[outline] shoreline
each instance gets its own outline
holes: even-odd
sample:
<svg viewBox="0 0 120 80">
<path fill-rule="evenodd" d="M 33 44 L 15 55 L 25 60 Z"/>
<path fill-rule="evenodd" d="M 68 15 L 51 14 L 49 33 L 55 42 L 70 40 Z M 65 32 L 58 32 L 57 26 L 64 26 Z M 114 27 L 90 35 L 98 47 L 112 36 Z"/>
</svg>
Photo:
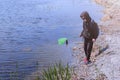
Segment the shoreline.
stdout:
<svg viewBox="0 0 120 80">
<path fill-rule="evenodd" d="M 101 68 L 98 66 L 101 71 L 104 72 L 105 75 L 107 76 L 108 80 L 119 80 L 120 78 L 120 61 L 119 63 L 120 59 L 119 57 L 120 55 L 120 50 L 119 52 L 120 46 L 119 47 L 120 41 L 119 43 L 120 39 L 120 26 L 119 28 L 120 24 L 119 22 L 120 20 L 120 5 L 119 3 L 120 1 L 114 0 L 103 0 L 105 1 L 99 0 L 95 0 L 96 2 L 105 7 L 104 11 L 103 11 L 105 15 L 103 17 L 101 21 L 102 23 L 103 29 L 102 29 L 104 33 L 105 39 L 105 40 L 109 46 L 108 50 L 106 51 L 108 51 L 106 55 L 98 60 L 97 62 L 98 64 L 101 60 L 103 61 L 102 64 L 103 64 Z"/>
<path fill-rule="evenodd" d="M 93 51 L 92 54 L 91 59 L 93 63 L 89 65 L 84 65 L 83 61 L 84 55 L 83 47 L 83 43 L 77 42 L 73 47 L 72 51 L 72 55 L 75 60 L 75 62 L 73 62 L 72 68 L 74 69 L 74 73 L 72 75 L 72 80 L 119 80 L 120 78 L 120 61 L 119 63 L 120 59 L 119 58 L 120 54 L 119 49 L 120 49 L 119 44 L 120 43 L 119 40 L 120 40 L 119 36 L 120 30 L 119 25 L 119 12 L 117 15 L 116 11 L 119 10 L 118 4 L 117 3 L 117 8 L 115 3 L 112 3 L 117 0 L 103 0 L 105 1 L 99 0 L 92 0 L 94 1 L 98 4 L 104 7 L 103 13 L 104 13 L 103 19 L 102 17 L 100 24 L 99 22 L 98 24 L 102 33 L 101 34 L 98 38 L 93 47 Z M 37 72 L 33 73 L 32 74 L 32 75 L 41 74 L 38 70 Z M 98 53 L 104 49 L 106 48 L 106 50 L 105 50 L 99 54 Z M 25 80 L 31 80 L 29 79 L 35 80 L 30 77 L 27 79 Z M 118 3 L 119 3 L 120 2 L 116 2 Z"/>
<path fill-rule="evenodd" d="M 74 54 L 76 59 L 76 65 L 74 65 L 74 73 L 73 77 L 77 76 L 76 77 L 78 78 L 75 80 L 79 79 L 82 80 L 92 80 L 90 79 L 97 80 L 119 80 L 120 78 L 120 57 L 119 59 L 120 53 L 119 49 L 120 49 L 119 43 L 120 45 L 120 35 L 119 37 L 120 31 L 120 22 L 119 24 L 120 18 L 120 5 L 119 3 L 120 1 L 114 0 L 92 0 L 96 2 L 96 4 L 100 5 L 104 7 L 103 11 L 104 15 L 100 23 L 98 23 L 99 26 L 102 33 L 99 36 L 93 47 L 92 56 L 91 54 L 91 59 L 93 63 L 89 65 L 84 65 L 82 60 L 84 56 L 84 51 L 82 50 L 80 46 L 83 46 L 83 44 L 81 45 L 76 45 L 77 48 L 76 49 Z M 99 54 L 98 54 L 101 50 L 102 52 Z M 83 55 L 80 55 L 80 53 L 83 54 Z"/>
</svg>

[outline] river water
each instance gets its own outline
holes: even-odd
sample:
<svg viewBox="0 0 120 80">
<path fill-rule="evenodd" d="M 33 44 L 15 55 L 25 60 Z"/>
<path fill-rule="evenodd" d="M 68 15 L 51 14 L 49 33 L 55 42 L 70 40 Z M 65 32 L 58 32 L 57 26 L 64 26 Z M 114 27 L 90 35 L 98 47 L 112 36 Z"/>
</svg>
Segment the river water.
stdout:
<svg viewBox="0 0 120 80">
<path fill-rule="evenodd" d="M 85 10 L 89 12 L 92 18 L 97 22 L 99 22 L 100 18 L 102 17 L 102 13 L 101 12 L 102 8 L 89 0 L 0 0 L 0 52 L 0 79 L 3 80 L 22 80 L 28 75 L 37 70 L 36 66 L 37 68 L 38 66 L 41 70 L 45 67 L 47 67 L 52 64 L 60 61 L 64 63 L 64 64 L 69 63 L 71 63 L 72 58 L 72 54 L 70 49 L 70 45 L 81 40 L 79 37 L 79 35 L 82 29 L 82 21 L 79 16 L 81 12 Z M 57 41 L 57 39 L 64 37 L 68 38 L 69 42 L 69 46 L 63 45 L 58 45 Z"/>
</svg>

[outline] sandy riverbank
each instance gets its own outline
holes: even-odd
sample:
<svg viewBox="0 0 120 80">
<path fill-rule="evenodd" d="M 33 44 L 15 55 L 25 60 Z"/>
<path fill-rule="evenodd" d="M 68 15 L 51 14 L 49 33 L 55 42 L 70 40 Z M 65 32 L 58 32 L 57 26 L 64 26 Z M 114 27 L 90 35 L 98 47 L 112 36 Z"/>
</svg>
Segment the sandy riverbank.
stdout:
<svg viewBox="0 0 120 80">
<path fill-rule="evenodd" d="M 102 33 L 99 37 L 95 43 L 94 47 L 94 51 L 91 53 L 93 54 L 91 60 L 92 58 L 93 63 L 89 65 L 84 65 L 82 60 L 84 56 L 85 55 L 80 55 L 83 54 L 83 51 L 80 46 L 84 45 L 82 44 L 78 44 L 73 51 L 73 53 L 75 57 L 76 61 L 76 65 L 74 67 L 75 76 L 72 77 L 76 77 L 81 80 L 113 80 L 119 80 L 120 78 L 120 57 L 119 59 L 120 53 L 120 45 L 119 47 L 120 41 L 120 9 L 120 3 L 119 5 L 120 0 L 93 0 L 97 3 L 103 6 L 104 8 L 103 12 L 104 14 L 103 18 L 102 18 L 100 23 L 98 23 L 100 28 L 102 32 Z M 102 53 L 97 56 L 94 56 L 100 52 Z M 103 52 L 100 51 L 102 50 Z"/>
</svg>

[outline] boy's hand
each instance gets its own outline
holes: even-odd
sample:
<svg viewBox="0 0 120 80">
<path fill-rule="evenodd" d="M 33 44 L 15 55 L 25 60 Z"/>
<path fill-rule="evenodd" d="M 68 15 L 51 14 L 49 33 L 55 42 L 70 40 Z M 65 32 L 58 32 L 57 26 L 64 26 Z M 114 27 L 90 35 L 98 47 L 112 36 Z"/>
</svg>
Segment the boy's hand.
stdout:
<svg viewBox="0 0 120 80">
<path fill-rule="evenodd" d="M 92 41 L 95 42 L 96 41 L 93 37 Z"/>
<path fill-rule="evenodd" d="M 82 37 L 81 33 L 79 37 Z"/>
</svg>

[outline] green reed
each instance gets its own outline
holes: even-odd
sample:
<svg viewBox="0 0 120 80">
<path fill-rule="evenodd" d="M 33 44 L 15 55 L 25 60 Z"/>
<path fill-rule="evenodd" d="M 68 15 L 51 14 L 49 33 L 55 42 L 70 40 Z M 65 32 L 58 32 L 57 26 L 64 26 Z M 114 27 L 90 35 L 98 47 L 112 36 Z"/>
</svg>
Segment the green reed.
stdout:
<svg viewBox="0 0 120 80">
<path fill-rule="evenodd" d="M 53 67 L 49 67 L 47 70 L 43 70 L 42 77 L 43 78 L 39 79 L 38 78 L 35 80 L 70 80 L 71 79 L 71 75 L 70 68 L 67 63 L 66 67 L 65 65 L 64 67 L 60 62 L 59 64 L 55 64 Z"/>
</svg>

